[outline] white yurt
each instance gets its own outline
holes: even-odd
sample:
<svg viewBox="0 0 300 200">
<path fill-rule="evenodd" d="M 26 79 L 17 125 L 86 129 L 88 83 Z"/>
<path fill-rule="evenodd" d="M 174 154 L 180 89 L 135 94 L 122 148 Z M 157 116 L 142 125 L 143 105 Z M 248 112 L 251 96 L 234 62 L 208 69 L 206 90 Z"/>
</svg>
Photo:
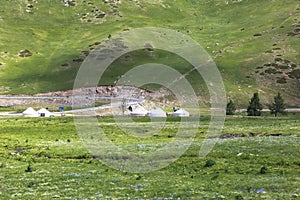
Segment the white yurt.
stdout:
<svg viewBox="0 0 300 200">
<path fill-rule="evenodd" d="M 184 117 L 189 117 L 190 116 L 189 112 L 181 108 L 177 110 L 173 113 L 173 116 Z"/>
<path fill-rule="evenodd" d="M 43 117 L 52 117 L 55 115 L 46 109 L 45 108 L 41 108 L 41 109 L 37 111 L 38 115 L 38 116 Z"/>
<path fill-rule="evenodd" d="M 27 108 L 24 112 L 23 110 L 22 114 L 25 118 L 26 117 L 38 117 L 39 116 L 37 111 L 36 111 L 31 107 Z"/>
<path fill-rule="evenodd" d="M 130 115 L 133 116 L 146 116 L 148 112 L 144 107 L 139 104 L 134 104 L 136 105 L 131 105 L 131 109 L 129 110 L 131 110 Z"/>
<path fill-rule="evenodd" d="M 158 107 L 154 107 L 149 111 L 148 116 L 151 117 L 167 117 L 166 112 L 160 108 Z"/>
</svg>

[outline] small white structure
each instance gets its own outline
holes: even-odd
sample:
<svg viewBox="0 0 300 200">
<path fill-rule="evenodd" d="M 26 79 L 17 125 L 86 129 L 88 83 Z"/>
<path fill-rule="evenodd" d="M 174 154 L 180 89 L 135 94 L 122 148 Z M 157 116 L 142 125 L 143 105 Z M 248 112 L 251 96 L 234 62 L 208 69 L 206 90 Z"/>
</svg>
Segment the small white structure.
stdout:
<svg viewBox="0 0 300 200">
<path fill-rule="evenodd" d="M 189 112 L 181 108 L 177 110 L 173 113 L 173 116 L 184 117 L 189 117 L 190 116 Z"/>
<path fill-rule="evenodd" d="M 37 111 L 36 111 L 31 107 L 27 108 L 24 112 L 23 110 L 22 114 L 25 118 L 26 117 L 38 117 L 39 115 Z"/>
<path fill-rule="evenodd" d="M 132 116 L 146 116 L 148 112 L 144 107 L 139 104 L 134 104 L 136 105 L 131 105 L 130 114 Z"/>
<path fill-rule="evenodd" d="M 148 116 L 151 117 L 167 117 L 166 112 L 161 109 L 162 108 L 156 107 L 154 107 L 149 111 Z"/>
<path fill-rule="evenodd" d="M 55 115 L 46 109 L 45 108 L 41 108 L 41 109 L 37 111 L 38 115 L 38 116 L 43 117 L 52 117 Z"/>
</svg>

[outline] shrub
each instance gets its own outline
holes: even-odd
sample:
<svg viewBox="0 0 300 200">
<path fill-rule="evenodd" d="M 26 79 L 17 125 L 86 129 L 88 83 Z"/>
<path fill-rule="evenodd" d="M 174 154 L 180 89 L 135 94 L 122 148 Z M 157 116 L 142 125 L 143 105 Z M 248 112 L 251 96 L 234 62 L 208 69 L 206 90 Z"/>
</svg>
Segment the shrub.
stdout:
<svg viewBox="0 0 300 200">
<path fill-rule="evenodd" d="M 235 196 L 235 200 L 243 200 L 245 199 L 241 196 L 243 195 L 238 194 L 240 195 Z"/>
<path fill-rule="evenodd" d="M 29 188 L 33 187 L 34 186 L 34 182 L 29 182 L 27 186 Z"/>
<path fill-rule="evenodd" d="M 277 72 L 277 70 L 273 68 L 268 68 L 270 69 L 266 69 L 265 72 L 265 73 L 270 74 L 276 74 Z"/>
<path fill-rule="evenodd" d="M 255 37 L 262 36 L 262 34 L 261 33 L 258 33 L 253 35 Z"/>
<path fill-rule="evenodd" d="M 25 172 L 32 172 L 33 170 L 30 163 L 28 163 L 28 165 L 26 169 L 25 168 Z"/>
<path fill-rule="evenodd" d="M 300 79 L 300 69 L 296 69 L 288 73 L 289 77 L 292 78 Z"/>
<path fill-rule="evenodd" d="M 211 160 L 207 160 L 204 166 L 205 167 L 213 167 L 211 166 L 215 165 L 215 161 Z"/>
<path fill-rule="evenodd" d="M 226 110 L 226 115 L 234 115 L 234 114 L 236 110 L 236 109 L 235 105 L 232 101 L 231 99 L 227 105 Z"/>
<path fill-rule="evenodd" d="M 288 83 L 287 82 L 285 78 L 284 78 L 278 78 L 276 82 L 282 84 Z"/>
<path fill-rule="evenodd" d="M 261 166 L 260 173 L 263 174 L 267 173 L 267 167 L 263 166 L 262 168 Z"/>
</svg>

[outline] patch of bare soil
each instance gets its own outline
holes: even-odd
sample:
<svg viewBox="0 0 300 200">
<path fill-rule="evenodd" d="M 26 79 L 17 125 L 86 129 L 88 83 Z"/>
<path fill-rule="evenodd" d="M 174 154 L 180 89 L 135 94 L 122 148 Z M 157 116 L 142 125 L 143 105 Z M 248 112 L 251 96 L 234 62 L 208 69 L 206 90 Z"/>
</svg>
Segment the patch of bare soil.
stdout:
<svg viewBox="0 0 300 200">
<path fill-rule="evenodd" d="M 250 133 L 242 134 L 225 134 L 220 136 L 219 138 L 221 139 L 234 138 L 249 137 L 254 137 L 265 136 L 278 137 L 283 135 L 280 133 L 274 133 L 265 135 L 261 133 L 257 133 L 249 132 Z"/>
</svg>

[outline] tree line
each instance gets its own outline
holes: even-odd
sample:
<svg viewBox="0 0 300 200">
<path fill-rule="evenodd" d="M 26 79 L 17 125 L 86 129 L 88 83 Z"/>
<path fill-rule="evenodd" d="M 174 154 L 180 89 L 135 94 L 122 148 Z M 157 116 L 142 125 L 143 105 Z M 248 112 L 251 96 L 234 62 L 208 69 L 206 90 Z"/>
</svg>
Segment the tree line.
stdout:
<svg viewBox="0 0 300 200">
<path fill-rule="evenodd" d="M 253 94 L 253 96 L 249 102 L 249 104 L 247 108 L 247 115 L 250 116 L 261 116 L 263 107 L 261 103 L 260 102 L 259 95 L 257 92 Z M 272 114 L 276 117 L 277 117 L 279 113 L 285 113 L 285 109 L 286 107 L 284 103 L 284 100 L 279 92 L 278 93 L 274 98 L 274 101 L 270 104 L 267 105 L 270 112 Z M 233 101 L 230 99 L 231 100 L 227 103 L 226 112 L 227 115 L 232 115 L 235 113 L 236 109 L 236 107 Z"/>
</svg>

